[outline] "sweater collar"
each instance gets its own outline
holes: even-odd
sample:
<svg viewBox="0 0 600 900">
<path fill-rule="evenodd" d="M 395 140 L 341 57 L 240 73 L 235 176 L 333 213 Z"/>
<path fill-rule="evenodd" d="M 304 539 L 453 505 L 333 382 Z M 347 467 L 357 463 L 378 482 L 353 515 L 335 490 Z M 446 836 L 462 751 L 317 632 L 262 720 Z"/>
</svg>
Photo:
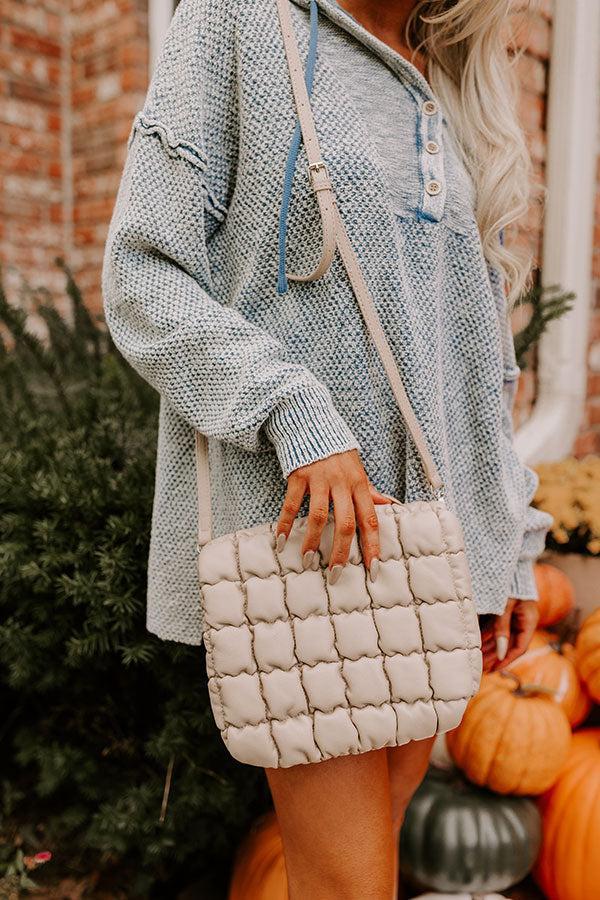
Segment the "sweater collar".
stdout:
<svg viewBox="0 0 600 900">
<path fill-rule="evenodd" d="M 419 70 L 407 59 L 371 33 L 352 16 L 338 5 L 337 0 L 317 0 L 320 11 L 332 22 L 342 28 L 378 56 L 402 80 L 409 83 L 428 99 L 436 99 L 428 82 Z M 296 5 L 306 10 L 310 8 L 310 0 L 289 0 Z"/>
</svg>

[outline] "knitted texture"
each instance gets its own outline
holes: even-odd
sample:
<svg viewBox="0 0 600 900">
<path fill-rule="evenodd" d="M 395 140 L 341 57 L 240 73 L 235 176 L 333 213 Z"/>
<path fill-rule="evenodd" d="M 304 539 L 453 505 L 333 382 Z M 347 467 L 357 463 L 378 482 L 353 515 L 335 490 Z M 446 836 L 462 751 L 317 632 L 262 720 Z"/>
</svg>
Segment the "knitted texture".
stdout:
<svg viewBox="0 0 600 900">
<path fill-rule="evenodd" d="M 103 281 L 106 321 L 121 353 L 161 394 L 157 468 L 148 575 L 148 629 L 162 637 L 198 645 L 202 632 L 196 559 L 196 504 L 193 428 L 209 436 L 215 535 L 277 519 L 285 491 L 285 478 L 293 468 L 357 446 L 370 479 L 381 491 L 410 500 L 428 497 L 427 485 L 339 258 L 324 278 L 312 284 L 291 283 L 287 294 L 277 295 L 278 220 L 286 159 L 296 119 L 275 5 L 271 0 L 183 0 L 175 14 L 143 108 L 133 122 L 128 154 L 106 246 Z M 502 612 L 508 596 L 536 597 L 531 562 L 542 548 L 550 517 L 529 507 L 536 477 L 520 463 L 512 447 L 510 411 L 517 374 L 501 282 L 486 267 L 474 217 L 472 187 L 429 86 L 414 67 L 373 37 L 329 0 L 321 0 L 319 43 L 312 100 L 317 127 L 342 216 L 365 273 L 409 397 L 446 484 L 447 503 L 462 520 L 478 612 Z M 309 271 L 320 253 L 320 220 L 302 149 L 296 167 L 288 220 L 287 266 L 293 272 Z M 306 0 L 295 0 L 294 22 L 302 53 L 306 56 L 309 28 Z"/>
</svg>

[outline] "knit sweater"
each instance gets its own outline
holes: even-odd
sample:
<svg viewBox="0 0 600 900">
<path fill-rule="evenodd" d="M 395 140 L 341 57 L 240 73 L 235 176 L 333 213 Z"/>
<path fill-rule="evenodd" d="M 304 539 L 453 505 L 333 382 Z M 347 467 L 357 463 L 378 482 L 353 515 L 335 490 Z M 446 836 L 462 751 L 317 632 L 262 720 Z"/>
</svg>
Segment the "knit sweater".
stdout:
<svg viewBox="0 0 600 900">
<path fill-rule="evenodd" d="M 133 122 L 127 157 L 105 250 L 103 289 L 107 324 L 124 357 L 160 392 L 159 436 L 148 579 L 148 629 L 161 637 L 198 645 L 202 632 L 196 560 L 195 428 L 209 437 L 214 536 L 278 518 L 288 474 L 297 467 L 357 447 L 369 478 L 380 491 L 410 500 L 429 496 L 426 480 L 338 256 L 326 276 L 310 284 L 290 282 L 287 292 L 278 294 L 278 228 L 285 169 L 296 118 L 274 0 L 183 0 L 172 22 L 143 107 Z M 473 210 L 473 185 L 458 156 L 440 105 L 419 70 L 360 26 L 332 0 L 318 0 L 321 13 L 312 102 L 317 128 L 342 216 L 362 266 L 411 402 L 445 483 L 446 499 L 462 521 L 478 611 L 501 613 L 508 597 L 536 598 L 532 562 L 542 548 L 550 517 L 530 507 L 536 476 L 518 460 L 512 445 L 511 407 L 518 375 L 501 280 L 485 263 Z M 286 237 L 287 271 L 308 272 L 320 254 L 320 219 L 302 148 L 294 170 Z M 304 58 L 309 40 L 308 0 L 294 0 L 293 21 Z"/>
</svg>

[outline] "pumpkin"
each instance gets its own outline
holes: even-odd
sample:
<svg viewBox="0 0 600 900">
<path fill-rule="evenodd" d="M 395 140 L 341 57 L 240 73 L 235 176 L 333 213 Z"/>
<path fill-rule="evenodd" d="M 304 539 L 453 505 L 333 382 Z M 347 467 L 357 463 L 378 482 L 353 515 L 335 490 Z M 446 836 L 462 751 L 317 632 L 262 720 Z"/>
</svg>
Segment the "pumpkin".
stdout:
<svg viewBox="0 0 600 900">
<path fill-rule="evenodd" d="M 594 612 L 584 621 L 576 641 L 575 650 L 575 661 L 580 676 L 586 685 L 591 697 L 600 704 L 600 608 Z"/>
<path fill-rule="evenodd" d="M 486 786 L 499 793 L 520 795 L 539 794 L 551 787 L 567 757 L 571 740 L 571 729 L 566 715 L 544 686 L 525 684 L 512 671 L 484 675 L 479 693 L 469 702 L 460 726 L 447 735 L 448 748 L 457 766 L 476 784 Z"/>
<path fill-rule="evenodd" d="M 402 874 L 415 884 L 439 891 L 482 892 L 502 890 L 518 882 L 531 870 L 538 854 L 541 841 L 541 817 L 535 803 L 527 798 L 501 796 L 469 783 L 458 771 L 450 772 L 431 768 L 409 804 L 401 833 L 400 856 Z"/>
<path fill-rule="evenodd" d="M 543 822 L 543 842 L 535 876 L 548 900 L 589 900 L 600 897 L 600 867 L 598 863 L 598 851 L 600 847 L 600 728 L 581 730 L 574 735 L 568 758 L 554 786 L 540 800 Z"/>
<path fill-rule="evenodd" d="M 592 705 L 591 698 L 581 682 L 575 663 L 575 652 L 572 644 L 546 631 L 537 631 L 534 635 L 527 651 L 510 666 L 510 670 L 516 674 L 524 681 L 549 688 L 554 694 L 554 698 L 562 707 L 572 727 L 577 726 L 587 718 Z"/>
<path fill-rule="evenodd" d="M 494 893 L 495 894 L 487 894 L 477 893 L 476 895 L 469 893 L 462 893 L 458 894 L 454 893 L 441 893 L 435 892 L 420 895 L 413 900 L 439 900 L 439 898 L 443 898 L 443 900 L 506 900 L 505 896 Z"/>
<path fill-rule="evenodd" d="M 554 624 L 562 619 L 575 607 L 575 592 L 572 584 L 568 577 L 558 568 L 546 563 L 537 563 L 535 567 L 535 575 L 538 592 L 539 627 L 546 627 Z"/>
<path fill-rule="evenodd" d="M 288 900 L 287 878 L 283 852 L 283 845 L 275 813 L 270 813 L 256 824 L 240 848 L 235 864 L 227 900 Z"/>
</svg>

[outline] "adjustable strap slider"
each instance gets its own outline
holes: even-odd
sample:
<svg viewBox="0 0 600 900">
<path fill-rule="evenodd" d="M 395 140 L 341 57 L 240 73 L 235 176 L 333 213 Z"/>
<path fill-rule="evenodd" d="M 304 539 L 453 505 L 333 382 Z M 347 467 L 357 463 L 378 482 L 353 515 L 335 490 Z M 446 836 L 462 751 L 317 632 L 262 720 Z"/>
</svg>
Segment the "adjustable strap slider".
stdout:
<svg viewBox="0 0 600 900">
<path fill-rule="evenodd" d="M 312 188 L 316 192 L 326 190 L 332 191 L 332 186 L 327 165 L 322 159 L 316 162 L 308 165 L 309 178 Z"/>
</svg>

